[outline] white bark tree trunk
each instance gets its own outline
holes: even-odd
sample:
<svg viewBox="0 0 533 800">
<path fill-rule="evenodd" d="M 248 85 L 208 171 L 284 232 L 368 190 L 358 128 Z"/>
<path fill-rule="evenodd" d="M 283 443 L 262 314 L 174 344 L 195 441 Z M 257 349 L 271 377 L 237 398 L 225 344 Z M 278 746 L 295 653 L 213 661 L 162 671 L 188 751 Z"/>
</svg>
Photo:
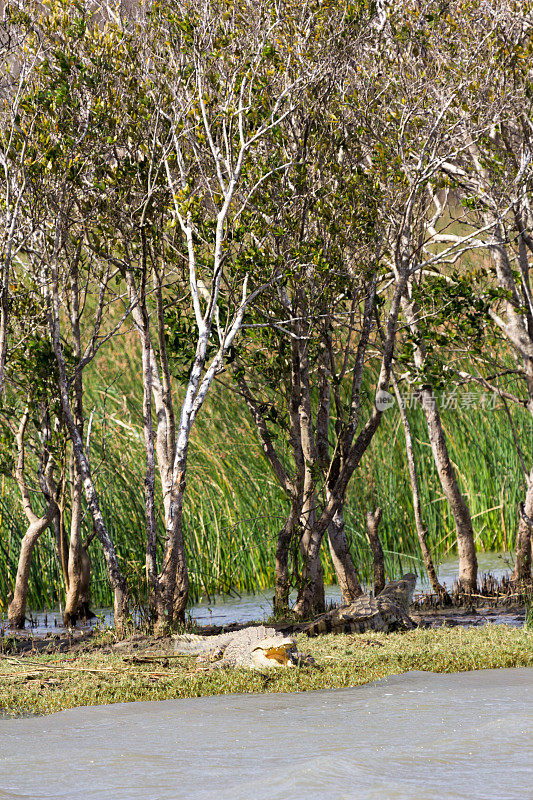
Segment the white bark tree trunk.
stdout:
<svg viewBox="0 0 533 800">
<path fill-rule="evenodd" d="M 426 570 L 433 590 L 441 600 L 449 605 L 450 599 L 446 591 L 438 580 L 430 549 L 427 542 L 428 531 L 424 525 L 415 458 L 409 421 L 394 373 L 392 371 L 391 378 L 397 400 L 405 436 L 406 454 L 411 486 L 416 530 Z"/>
<path fill-rule="evenodd" d="M 17 462 L 15 468 L 15 476 L 21 495 L 22 504 L 29 526 L 22 540 L 15 583 L 13 591 L 13 596 L 8 606 L 8 621 L 10 626 L 14 628 L 24 628 L 28 590 L 28 585 L 32 554 L 39 538 L 46 529 L 58 511 L 55 499 L 50 493 L 45 513 L 38 517 L 33 510 L 30 493 L 26 480 L 25 467 L 25 437 L 30 414 L 28 406 L 23 414 L 16 436 L 16 442 L 18 453 Z M 44 470 L 43 480 L 47 490 L 52 482 L 53 462 L 48 454 Z M 43 444 L 43 456 L 46 449 L 46 437 Z"/>
<path fill-rule="evenodd" d="M 526 492 L 525 501 L 522 507 L 516 540 L 515 565 L 512 575 L 513 579 L 517 581 L 531 581 L 533 551 L 533 469 L 529 476 L 528 487 Z"/>
<path fill-rule="evenodd" d="M 425 415 L 430 443 L 440 482 L 454 520 L 456 532 L 459 561 L 459 585 L 464 592 L 475 592 L 477 588 L 477 560 L 473 527 L 467 502 L 461 492 L 448 450 L 445 432 L 432 388 L 424 387 L 418 391 L 417 396 Z M 417 342 L 414 353 L 415 366 L 419 369 L 423 369 L 426 358 L 426 352 L 418 324 L 418 305 L 406 296 L 402 300 L 403 311 L 408 325 Z"/>
</svg>

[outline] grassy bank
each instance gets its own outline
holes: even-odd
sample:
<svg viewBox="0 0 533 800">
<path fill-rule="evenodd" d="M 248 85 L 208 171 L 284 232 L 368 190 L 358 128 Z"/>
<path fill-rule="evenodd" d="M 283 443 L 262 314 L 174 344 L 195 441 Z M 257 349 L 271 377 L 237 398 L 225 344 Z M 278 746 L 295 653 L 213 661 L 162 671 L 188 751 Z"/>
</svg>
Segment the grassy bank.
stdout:
<svg viewBox="0 0 533 800">
<path fill-rule="evenodd" d="M 407 633 L 355 635 L 331 635 L 310 639 L 303 635 L 298 637 L 299 651 L 311 654 L 317 663 L 314 667 L 274 670 L 265 674 L 236 669 L 201 671 L 191 657 L 172 657 L 172 640 L 153 640 L 148 648 L 135 651 L 115 647 L 111 632 L 88 641 L 78 652 L 0 656 L 0 710 L 14 714 L 47 714 L 71 707 L 143 700 L 158 700 L 235 693 L 276 693 L 338 688 L 359 685 L 395 674 L 416 670 L 435 672 L 451 672 L 498 668 L 533 666 L 533 632 L 502 625 L 486 625 L 478 628 L 456 628 L 416 629 Z"/>
</svg>

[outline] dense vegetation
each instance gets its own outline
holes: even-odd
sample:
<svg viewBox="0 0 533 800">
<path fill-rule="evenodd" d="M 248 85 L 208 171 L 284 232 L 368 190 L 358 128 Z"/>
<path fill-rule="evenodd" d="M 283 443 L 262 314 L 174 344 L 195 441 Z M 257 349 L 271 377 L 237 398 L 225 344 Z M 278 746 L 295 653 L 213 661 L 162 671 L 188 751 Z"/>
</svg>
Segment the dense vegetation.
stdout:
<svg viewBox="0 0 533 800">
<path fill-rule="evenodd" d="M 461 590 L 476 592 L 478 549 L 516 549 L 515 580 L 530 582 L 533 515 L 532 429 L 533 393 L 533 298 L 529 276 L 533 256 L 531 23 L 529 2 L 310 2 L 161 2 L 129 7 L 46 0 L 42 4 L 6 3 L 0 42 L 4 64 L 0 137 L 2 177 L 0 323 L 0 601 L 13 627 L 23 627 L 26 608 L 62 604 L 70 624 L 87 614 L 89 605 L 113 603 L 119 628 L 135 604 L 161 630 L 183 619 L 188 601 L 208 592 L 274 587 L 276 612 L 287 612 L 290 587 L 298 591 L 295 613 L 303 617 L 323 609 L 323 582 L 337 580 L 348 600 L 373 578 L 376 588 L 407 566 L 427 570 L 434 591 L 447 600 L 433 569 L 436 558 L 457 549 Z"/>
<path fill-rule="evenodd" d="M 283 496 L 270 475 L 247 413 L 232 397 L 220 402 L 220 391 L 215 388 L 191 444 L 191 473 L 186 510 L 187 549 L 191 573 L 191 600 L 218 592 L 259 590 L 272 586 L 276 534 L 285 512 Z M 97 376 L 88 407 L 94 411 L 94 447 L 97 460 L 105 441 L 106 457 L 97 476 L 105 515 L 121 556 L 138 569 L 131 579 L 141 601 L 145 597 L 142 420 L 135 387 L 117 365 L 127 363 L 126 351 L 119 349 L 104 376 Z M 490 414 L 476 408 L 452 410 L 444 417 L 453 458 L 476 523 L 479 550 L 513 550 L 518 521 L 517 508 L 523 489 L 520 466 L 504 410 L 500 401 Z M 409 569 L 424 570 L 412 514 L 412 497 L 405 465 L 404 441 L 397 408 L 390 408 L 365 460 L 365 478 L 350 486 L 346 514 L 353 556 L 365 584 L 372 581 L 372 556 L 364 528 L 367 509 L 379 505 L 385 510 L 380 530 L 388 573 L 392 578 Z M 417 407 L 411 412 L 413 429 L 417 442 L 430 544 L 436 561 L 457 550 L 453 523 L 440 489 L 423 419 Z M 54 538 L 49 531 L 43 535 L 35 552 L 30 581 L 29 609 L 54 608 L 63 598 L 63 583 Z M 14 484 L 6 476 L 2 504 L 2 543 L 1 594 L 4 604 L 16 574 L 19 544 L 26 525 Z M 93 577 L 91 593 L 94 607 L 105 607 L 113 602 L 99 545 L 95 540 L 90 548 Z M 517 415 L 516 425 L 523 442 L 532 436 L 530 415 Z M 323 554 L 326 581 L 335 583 L 335 575 L 327 550 Z M 84 517 L 84 538 L 91 533 L 91 519 Z"/>
</svg>

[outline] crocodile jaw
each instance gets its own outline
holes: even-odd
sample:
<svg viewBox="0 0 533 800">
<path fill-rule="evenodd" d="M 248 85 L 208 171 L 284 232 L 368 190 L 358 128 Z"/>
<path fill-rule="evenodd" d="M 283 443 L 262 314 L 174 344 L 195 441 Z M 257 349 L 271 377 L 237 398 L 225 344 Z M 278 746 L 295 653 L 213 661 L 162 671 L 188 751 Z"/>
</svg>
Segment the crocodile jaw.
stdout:
<svg viewBox="0 0 533 800">
<path fill-rule="evenodd" d="M 268 639 L 266 639 L 256 645 L 252 651 L 251 655 L 252 661 L 255 666 L 272 668 L 283 667 L 292 667 L 298 665 L 300 659 L 294 639 L 290 638 L 286 638 L 280 642 L 279 640 L 274 642 Z"/>
</svg>

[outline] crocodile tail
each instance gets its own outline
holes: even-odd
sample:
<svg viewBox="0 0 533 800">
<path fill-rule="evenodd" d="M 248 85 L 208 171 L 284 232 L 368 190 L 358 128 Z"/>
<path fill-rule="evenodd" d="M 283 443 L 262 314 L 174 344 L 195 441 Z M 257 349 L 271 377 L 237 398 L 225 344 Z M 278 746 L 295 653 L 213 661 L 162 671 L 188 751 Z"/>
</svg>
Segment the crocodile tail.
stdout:
<svg viewBox="0 0 533 800">
<path fill-rule="evenodd" d="M 372 625 L 367 619 L 352 619 L 333 616 L 320 619 L 312 623 L 302 630 L 309 636 L 316 636 L 321 634 L 334 633 L 342 633 L 346 634 L 363 633 L 374 627 L 379 630 L 378 626 Z"/>
<path fill-rule="evenodd" d="M 322 634 L 328 633 L 332 631 L 332 623 L 330 618 L 326 617 L 326 618 L 319 619 L 311 623 L 304 628 L 304 631 L 308 636 L 313 637 Z"/>
<path fill-rule="evenodd" d="M 345 633 L 347 634 L 360 631 L 360 627 L 358 623 L 345 618 L 334 615 L 329 615 L 313 622 L 303 629 L 308 636 L 314 636 L 331 633 Z"/>
</svg>

